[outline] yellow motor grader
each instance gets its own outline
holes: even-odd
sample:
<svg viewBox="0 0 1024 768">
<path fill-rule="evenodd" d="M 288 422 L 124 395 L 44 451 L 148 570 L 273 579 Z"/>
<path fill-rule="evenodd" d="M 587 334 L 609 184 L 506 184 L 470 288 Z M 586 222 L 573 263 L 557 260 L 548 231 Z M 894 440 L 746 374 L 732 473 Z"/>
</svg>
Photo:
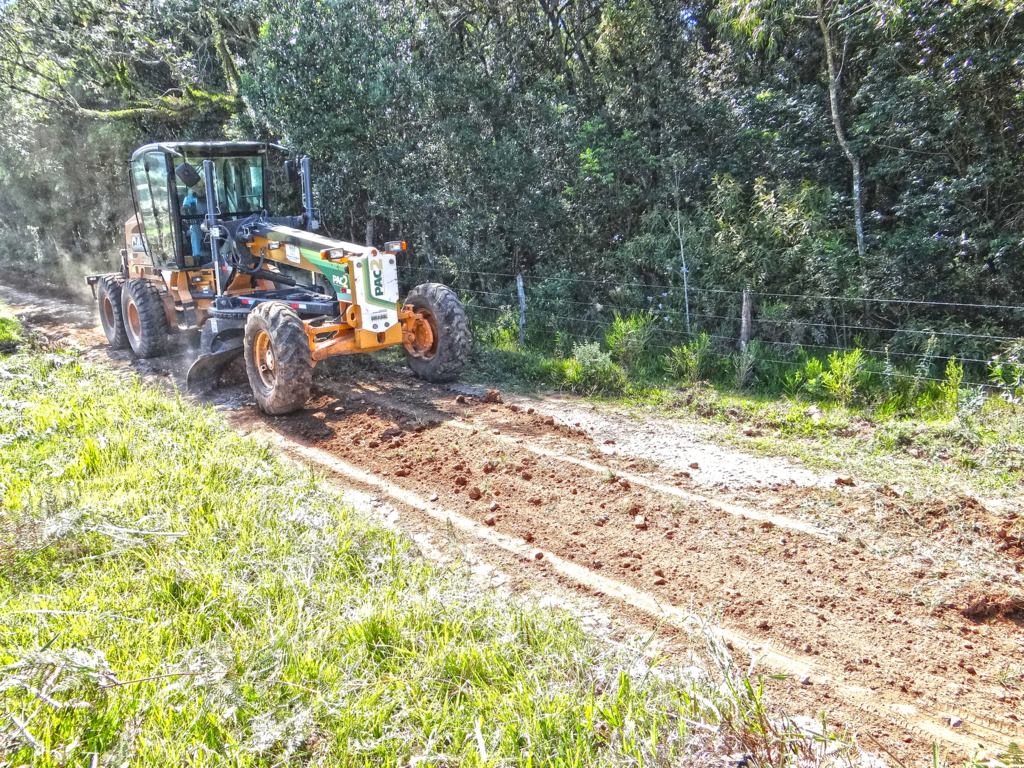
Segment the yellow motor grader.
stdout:
<svg viewBox="0 0 1024 768">
<path fill-rule="evenodd" d="M 169 333 L 199 333 L 199 354 L 186 376 L 189 390 L 214 387 L 221 370 L 241 353 L 256 402 L 267 414 L 282 415 L 302 408 L 309 396 L 314 365 L 328 357 L 403 345 L 413 373 L 433 383 L 456 379 L 470 351 L 470 332 L 464 307 L 452 289 L 434 282 L 417 286 L 400 302 L 397 263 L 405 242 L 388 242 L 381 250 L 316 235 L 320 217 L 313 205 L 309 159 L 276 161 L 285 148 L 259 142 L 164 142 L 144 145 L 134 152 L 129 165 L 135 214 L 126 222 L 120 272 L 86 277 L 98 301 L 102 326 L 111 347 L 128 348 L 141 358 L 160 356 L 166 348 Z M 295 197 L 301 186 L 301 215 L 271 216 L 267 212 Z"/>
</svg>

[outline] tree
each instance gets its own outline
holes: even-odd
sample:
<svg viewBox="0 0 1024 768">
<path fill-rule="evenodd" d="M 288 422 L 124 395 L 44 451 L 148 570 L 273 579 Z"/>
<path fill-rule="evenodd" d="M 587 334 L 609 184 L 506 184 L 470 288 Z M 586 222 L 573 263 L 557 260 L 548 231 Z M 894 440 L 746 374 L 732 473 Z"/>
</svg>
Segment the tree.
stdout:
<svg viewBox="0 0 1024 768">
<path fill-rule="evenodd" d="M 865 234 L 862 175 L 862 160 L 849 141 L 843 110 L 843 97 L 842 78 L 851 42 L 849 31 L 850 22 L 872 9 L 873 0 L 731 0 L 720 9 L 719 19 L 736 35 L 746 39 L 753 48 L 763 52 L 770 57 L 778 54 L 786 26 L 798 22 L 813 23 L 819 32 L 825 59 L 830 110 L 836 138 L 852 169 L 852 198 L 858 255 L 863 257 L 867 250 Z"/>
</svg>

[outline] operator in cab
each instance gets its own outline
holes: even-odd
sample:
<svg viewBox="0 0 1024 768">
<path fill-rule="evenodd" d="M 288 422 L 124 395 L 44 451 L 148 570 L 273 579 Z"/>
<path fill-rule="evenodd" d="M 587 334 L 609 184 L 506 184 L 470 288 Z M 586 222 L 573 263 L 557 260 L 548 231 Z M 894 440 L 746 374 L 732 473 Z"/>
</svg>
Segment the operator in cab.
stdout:
<svg viewBox="0 0 1024 768">
<path fill-rule="evenodd" d="M 189 191 L 182 203 L 181 215 L 193 217 L 206 215 L 208 211 L 205 180 L 201 178 Z M 202 219 L 190 219 L 190 234 L 193 257 L 203 257 L 211 255 L 209 245 L 204 239 L 204 234 L 201 228 Z"/>
</svg>

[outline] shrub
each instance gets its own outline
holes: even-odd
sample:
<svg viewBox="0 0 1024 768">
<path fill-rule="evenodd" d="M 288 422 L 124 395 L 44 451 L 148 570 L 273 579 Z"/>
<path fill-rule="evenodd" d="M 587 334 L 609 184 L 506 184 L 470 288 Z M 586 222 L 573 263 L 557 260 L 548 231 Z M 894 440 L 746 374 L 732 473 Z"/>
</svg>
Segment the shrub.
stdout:
<svg viewBox="0 0 1024 768">
<path fill-rule="evenodd" d="M 598 344 L 594 342 L 574 345 L 572 358 L 565 363 L 565 382 L 569 389 L 576 392 L 618 392 L 625 388 L 627 381 L 625 373 L 621 367 L 613 362 L 609 353 L 602 352 Z"/>
<path fill-rule="evenodd" d="M 945 411 L 949 414 L 956 414 L 964 375 L 963 365 L 957 363 L 955 357 L 951 357 L 947 363 L 944 381 L 940 384 L 941 398 Z"/>
<path fill-rule="evenodd" d="M 672 376 L 682 383 L 692 383 L 711 380 L 718 372 L 720 359 L 711 348 L 711 341 L 706 333 L 702 333 L 689 343 L 672 347 L 668 357 L 668 368 Z"/>
<path fill-rule="evenodd" d="M 807 361 L 801 374 L 802 384 L 804 390 L 813 397 L 820 397 L 823 389 L 823 381 L 824 367 L 820 359 L 813 358 Z"/>
<path fill-rule="evenodd" d="M 606 336 L 606 340 L 611 360 L 632 373 L 647 354 L 654 331 L 655 316 L 649 312 L 634 312 L 627 317 L 616 313 L 611 328 Z"/>
<path fill-rule="evenodd" d="M 1004 355 L 997 355 L 993 356 L 989 365 L 989 380 L 993 386 L 1003 390 L 1002 397 L 1010 403 L 1019 403 L 1024 396 L 1024 339 L 1018 339 L 1011 344 Z"/>
<path fill-rule="evenodd" d="M 736 358 L 736 387 L 743 389 L 753 384 L 758 373 L 768 355 L 769 347 L 762 341 L 755 339 L 750 341 Z"/>
<path fill-rule="evenodd" d="M 830 354 L 828 359 L 829 370 L 823 373 L 821 377 L 823 386 L 830 396 L 842 405 L 847 405 L 857 393 L 861 383 L 862 370 L 866 361 L 862 351 L 858 348 L 851 351 L 843 353 L 836 351 Z"/>
</svg>

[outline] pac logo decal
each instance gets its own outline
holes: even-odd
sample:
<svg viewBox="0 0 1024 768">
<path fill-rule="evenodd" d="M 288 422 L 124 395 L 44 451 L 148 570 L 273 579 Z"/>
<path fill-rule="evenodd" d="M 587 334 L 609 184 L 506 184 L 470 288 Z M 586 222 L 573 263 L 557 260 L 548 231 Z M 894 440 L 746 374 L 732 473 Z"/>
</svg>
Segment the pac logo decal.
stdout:
<svg viewBox="0 0 1024 768">
<path fill-rule="evenodd" d="M 384 295 L 383 276 L 383 262 L 378 259 L 369 261 L 369 267 L 372 277 L 372 292 L 375 297 L 381 297 Z"/>
</svg>

